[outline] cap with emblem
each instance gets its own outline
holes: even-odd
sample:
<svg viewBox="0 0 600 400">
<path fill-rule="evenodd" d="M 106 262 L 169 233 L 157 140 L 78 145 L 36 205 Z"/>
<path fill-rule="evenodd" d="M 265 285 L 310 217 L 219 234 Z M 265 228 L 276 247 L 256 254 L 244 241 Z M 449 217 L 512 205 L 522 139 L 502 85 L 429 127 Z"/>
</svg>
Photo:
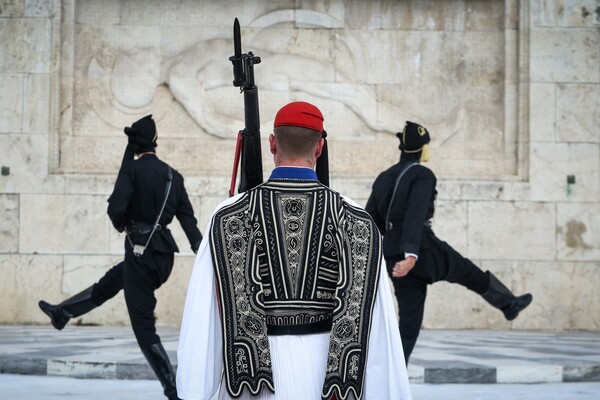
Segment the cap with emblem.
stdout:
<svg viewBox="0 0 600 400">
<path fill-rule="evenodd" d="M 130 138 L 131 144 L 132 142 L 134 152 L 139 153 L 145 151 L 150 151 L 157 147 L 157 134 L 155 122 L 152 118 L 152 115 L 148 115 L 133 123 L 131 127 L 125 127 L 124 131 Z"/>
<path fill-rule="evenodd" d="M 430 136 L 428 130 L 421 125 L 407 120 L 404 129 L 396 134 L 400 141 L 399 149 L 401 150 L 401 159 L 414 159 L 420 162 L 425 162 L 429 160 L 429 148 Z"/>
<path fill-rule="evenodd" d="M 400 150 L 407 153 L 415 153 L 421 151 L 424 145 L 428 144 L 430 141 L 430 135 L 426 128 L 419 124 L 408 121 L 407 120 L 404 129 L 396 134 L 400 141 Z"/>
</svg>

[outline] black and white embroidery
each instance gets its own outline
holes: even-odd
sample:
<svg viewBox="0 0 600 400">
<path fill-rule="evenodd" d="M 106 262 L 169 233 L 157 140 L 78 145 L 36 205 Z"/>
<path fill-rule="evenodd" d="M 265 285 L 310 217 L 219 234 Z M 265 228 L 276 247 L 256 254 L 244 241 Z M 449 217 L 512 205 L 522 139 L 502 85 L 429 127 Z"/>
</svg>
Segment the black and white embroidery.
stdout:
<svg viewBox="0 0 600 400">
<path fill-rule="evenodd" d="M 340 223 L 341 227 L 337 239 L 341 250 L 340 276 L 337 289 L 339 305 L 334 312 L 326 376 L 322 397 L 329 400 L 334 392 L 338 400 L 347 399 L 351 392 L 356 399 L 362 398 L 364 377 L 366 367 L 368 343 L 377 284 L 379 278 L 381 245 L 378 231 L 373 221 L 365 211 L 346 205 Z"/>
<path fill-rule="evenodd" d="M 271 369 L 271 363 L 260 281 L 259 275 L 255 273 L 257 263 L 252 251 L 253 235 L 252 222 L 249 218 L 249 197 L 243 197 L 241 201 L 221 210 L 213 219 L 213 228 L 210 235 L 212 256 L 218 283 L 217 287 L 221 308 L 223 332 L 225 371 L 227 390 L 234 397 L 240 396 L 245 385 L 252 394 L 259 393 L 263 385 L 274 391 Z"/>
<path fill-rule="evenodd" d="M 365 211 L 348 205 L 339 194 L 313 181 L 272 181 L 255 188 L 235 203 L 221 209 L 215 214 L 210 235 L 211 250 L 218 283 L 217 287 L 222 316 L 226 383 L 229 394 L 236 398 L 246 386 L 253 395 L 265 387 L 274 392 L 267 332 L 283 332 L 295 334 L 332 331 L 323 396 L 329 399 L 334 392 L 339 400 L 345 400 L 351 392 L 358 400 L 362 396 L 369 332 L 379 270 L 380 251 L 379 234 L 373 222 Z"/>
</svg>

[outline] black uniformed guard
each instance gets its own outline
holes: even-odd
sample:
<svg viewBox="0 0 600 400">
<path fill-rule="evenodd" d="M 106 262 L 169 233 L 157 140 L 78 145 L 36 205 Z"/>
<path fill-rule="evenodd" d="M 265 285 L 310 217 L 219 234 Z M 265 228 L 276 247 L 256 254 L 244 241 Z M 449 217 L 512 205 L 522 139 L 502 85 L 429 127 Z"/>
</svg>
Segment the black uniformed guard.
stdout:
<svg viewBox="0 0 600 400">
<path fill-rule="evenodd" d="M 113 192 L 108 200 L 108 214 L 115 228 L 120 232 L 126 231 L 124 261 L 114 266 L 95 284 L 57 305 L 51 305 L 44 301 L 39 302 L 40 308 L 49 316 L 54 327 L 61 330 L 71 318 L 80 316 L 105 302 L 123 289 L 132 327 L 141 350 L 163 386 L 165 395 L 170 399 L 177 399 L 174 373 L 166 352 L 156 332 L 154 312 L 157 301 L 154 293 L 168 278 L 172 270 L 175 252 L 179 250 L 167 226 L 177 217 L 191 245 L 193 252 L 197 251 L 202 238 L 181 174 L 156 157 L 157 135 L 155 124 L 150 114 L 124 129 L 128 137 L 128 143 Z"/>
<path fill-rule="evenodd" d="M 491 305 L 501 310 L 507 320 L 513 320 L 532 300 L 531 293 L 517 297 L 489 271 L 484 272 L 472 262 L 461 255 L 449 245 L 435 236 L 431 228 L 431 219 L 434 214 L 434 204 L 436 196 L 436 178 L 432 171 L 419 163 L 429 160 L 428 144 L 430 140 L 429 132 L 421 125 L 407 121 L 403 131 L 398 133 L 401 153 L 400 162 L 380 174 L 375 181 L 366 208 L 384 235 L 383 250 L 389 274 L 392 278 L 399 309 L 399 324 L 406 364 L 415 345 L 422 324 L 427 285 L 439 281 L 446 281 L 460 284 L 482 296 Z"/>
</svg>

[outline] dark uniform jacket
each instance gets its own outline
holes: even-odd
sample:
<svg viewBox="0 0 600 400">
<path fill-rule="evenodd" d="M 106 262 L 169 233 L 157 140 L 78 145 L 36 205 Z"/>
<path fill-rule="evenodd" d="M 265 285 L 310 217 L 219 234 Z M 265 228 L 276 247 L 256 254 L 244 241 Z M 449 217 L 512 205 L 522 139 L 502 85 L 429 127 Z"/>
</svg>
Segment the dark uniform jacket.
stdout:
<svg viewBox="0 0 600 400">
<path fill-rule="evenodd" d="M 121 233 L 126 229 L 131 232 L 132 223 L 151 225 L 155 223 L 165 198 L 169 166 L 158 158 L 155 154 L 147 154 L 137 160 L 129 159 L 125 156 L 112 193 L 108 200 L 108 214 L 114 227 Z M 170 231 L 166 226 L 171 223 L 174 217 L 178 219 L 188 239 L 193 250 L 196 251 L 202 237 L 197 225 L 192 206 L 184 186 L 184 179 L 180 173 L 172 168 L 172 183 L 167 202 L 159 222 L 161 228 L 156 230 L 148 246 L 148 251 L 167 252 L 179 252 L 178 247 Z M 138 235 L 133 234 L 129 236 L 134 240 L 134 244 L 144 245 L 149 235 L 142 234 Z M 126 249 L 131 250 L 130 246 L 126 244 Z"/>
<path fill-rule="evenodd" d="M 434 213 L 434 204 L 437 193 L 436 188 L 436 177 L 430 169 L 410 159 L 401 159 L 401 161 L 379 175 L 372 186 L 372 192 L 366 206 L 366 210 L 373 218 L 384 237 L 383 246 L 384 257 L 389 261 L 396 261 L 404 259 L 404 252 L 419 255 L 419 251 L 428 247 L 427 233 L 433 235 L 429 222 Z M 414 163 L 406 171 L 400 180 L 391 206 L 390 201 L 398 178 L 402 170 Z"/>
</svg>

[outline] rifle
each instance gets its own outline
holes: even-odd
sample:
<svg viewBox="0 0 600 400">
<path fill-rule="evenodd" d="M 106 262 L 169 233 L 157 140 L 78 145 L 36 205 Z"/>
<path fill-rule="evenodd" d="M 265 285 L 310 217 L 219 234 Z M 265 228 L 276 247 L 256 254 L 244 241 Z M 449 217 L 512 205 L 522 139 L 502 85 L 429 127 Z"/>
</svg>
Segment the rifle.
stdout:
<svg viewBox="0 0 600 400">
<path fill-rule="evenodd" d="M 262 160 L 259 113 L 258 90 L 254 80 L 254 65 L 260 63 L 262 59 L 251 52 L 242 54 L 241 38 L 239 20 L 235 18 L 233 27 L 234 47 L 234 55 L 229 58 L 233 65 L 234 78 L 233 83 L 234 87 L 240 87 L 240 93 L 244 94 L 245 129 L 238 131 L 231 184 L 229 191 L 230 198 L 235 194 L 235 184 L 241 155 L 240 183 L 238 189 L 238 193 L 246 191 L 261 184 L 263 180 Z"/>
</svg>

